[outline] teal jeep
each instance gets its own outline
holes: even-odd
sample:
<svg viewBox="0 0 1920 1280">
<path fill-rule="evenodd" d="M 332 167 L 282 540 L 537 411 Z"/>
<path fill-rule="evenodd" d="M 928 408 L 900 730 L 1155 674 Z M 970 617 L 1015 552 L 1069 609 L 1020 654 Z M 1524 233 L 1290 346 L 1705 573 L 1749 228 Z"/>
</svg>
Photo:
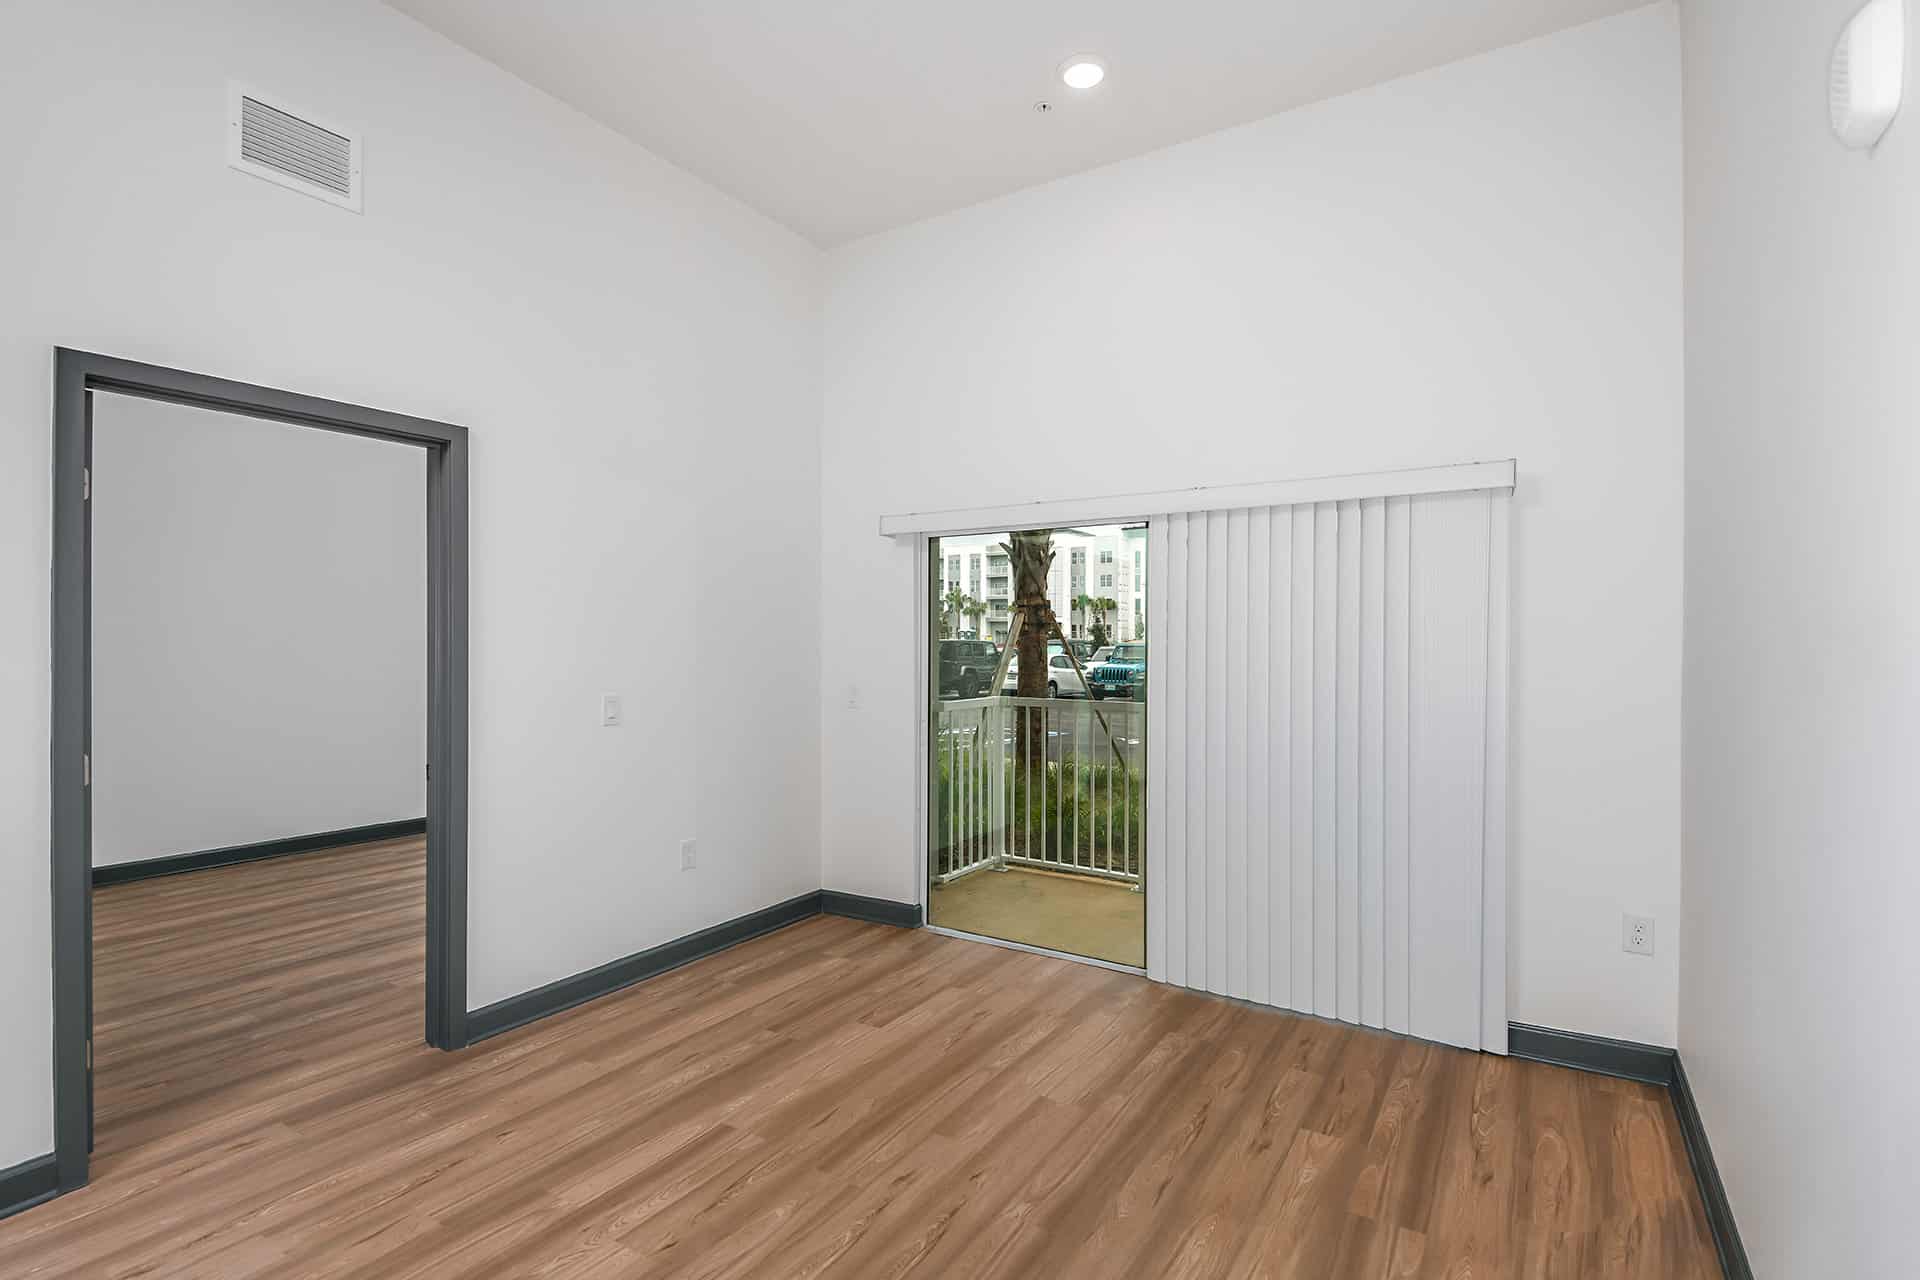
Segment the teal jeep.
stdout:
<svg viewBox="0 0 1920 1280">
<path fill-rule="evenodd" d="M 1144 700 L 1146 675 L 1146 645 L 1143 641 L 1117 644 L 1108 660 L 1088 672 L 1089 693 L 1095 700 L 1113 697 Z"/>
</svg>

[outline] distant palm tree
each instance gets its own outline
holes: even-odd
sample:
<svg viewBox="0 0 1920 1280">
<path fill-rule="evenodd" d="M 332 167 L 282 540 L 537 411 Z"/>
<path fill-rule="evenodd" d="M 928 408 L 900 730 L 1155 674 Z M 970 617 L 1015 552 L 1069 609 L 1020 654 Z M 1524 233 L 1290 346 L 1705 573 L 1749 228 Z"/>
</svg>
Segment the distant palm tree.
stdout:
<svg viewBox="0 0 1920 1280">
<path fill-rule="evenodd" d="M 966 605 L 970 597 L 958 587 L 949 589 L 941 599 L 941 626 L 943 638 L 952 638 L 956 620 L 964 614 Z"/>
<path fill-rule="evenodd" d="M 1093 617 L 1090 629 L 1092 642 L 1096 649 L 1110 644 L 1110 637 L 1106 622 L 1106 613 L 1119 608 L 1118 601 L 1110 597 L 1092 597 L 1082 596 L 1081 599 L 1092 613 Z"/>
<path fill-rule="evenodd" d="M 1075 597 L 1070 603 L 1077 620 L 1084 620 L 1086 613 L 1095 607 L 1097 603 L 1094 597 L 1083 592 Z"/>
</svg>

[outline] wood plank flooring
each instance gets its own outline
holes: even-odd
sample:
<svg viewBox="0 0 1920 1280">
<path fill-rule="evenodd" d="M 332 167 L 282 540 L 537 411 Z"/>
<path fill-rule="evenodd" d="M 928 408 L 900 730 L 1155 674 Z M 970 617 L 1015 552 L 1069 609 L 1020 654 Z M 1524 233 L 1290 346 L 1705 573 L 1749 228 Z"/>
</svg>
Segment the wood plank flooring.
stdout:
<svg viewBox="0 0 1920 1280">
<path fill-rule="evenodd" d="M 416 839 L 117 886 L 96 897 L 98 1146 L 92 1186 L 0 1223 L 0 1275 L 115 1277 L 863 1277 L 1626 1277 L 1682 1280 L 1719 1275 L 1671 1110 L 1661 1090 L 1288 1016 L 1049 958 L 836 918 L 814 919 L 455 1055 L 420 1045 L 424 867 Z"/>
</svg>

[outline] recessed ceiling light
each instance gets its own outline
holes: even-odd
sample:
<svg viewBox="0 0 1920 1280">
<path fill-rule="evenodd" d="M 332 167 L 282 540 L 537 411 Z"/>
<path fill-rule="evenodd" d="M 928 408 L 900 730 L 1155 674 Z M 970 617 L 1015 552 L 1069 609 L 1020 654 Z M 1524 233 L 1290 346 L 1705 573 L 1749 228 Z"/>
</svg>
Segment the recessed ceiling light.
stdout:
<svg viewBox="0 0 1920 1280">
<path fill-rule="evenodd" d="M 1090 55 L 1075 55 L 1061 64 L 1060 75 L 1063 82 L 1070 88 L 1083 90 L 1093 88 L 1102 82 L 1106 74 L 1106 68 L 1101 60 Z"/>
</svg>

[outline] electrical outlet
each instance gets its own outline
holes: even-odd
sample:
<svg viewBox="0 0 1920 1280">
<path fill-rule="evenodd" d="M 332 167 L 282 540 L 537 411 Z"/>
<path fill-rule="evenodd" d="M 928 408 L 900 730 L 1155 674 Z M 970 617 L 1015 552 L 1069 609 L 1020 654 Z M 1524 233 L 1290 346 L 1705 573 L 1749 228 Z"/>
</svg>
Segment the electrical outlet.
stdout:
<svg viewBox="0 0 1920 1280">
<path fill-rule="evenodd" d="M 1623 950 L 1628 953 L 1652 956 L 1655 951 L 1655 928 L 1653 918 L 1625 915 L 1623 919 Z"/>
<path fill-rule="evenodd" d="M 623 711 L 621 696 L 614 694 L 605 694 L 602 699 L 601 710 L 601 724 L 606 727 L 617 727 L 622 723 Z"/>
<path fill-rule="evenodd" d="M 680 842 L 681 866 L 683 870 L 694 869 L 697 865 L 697 849 L 695 839 L 685 839 Z"/>
</svg>

